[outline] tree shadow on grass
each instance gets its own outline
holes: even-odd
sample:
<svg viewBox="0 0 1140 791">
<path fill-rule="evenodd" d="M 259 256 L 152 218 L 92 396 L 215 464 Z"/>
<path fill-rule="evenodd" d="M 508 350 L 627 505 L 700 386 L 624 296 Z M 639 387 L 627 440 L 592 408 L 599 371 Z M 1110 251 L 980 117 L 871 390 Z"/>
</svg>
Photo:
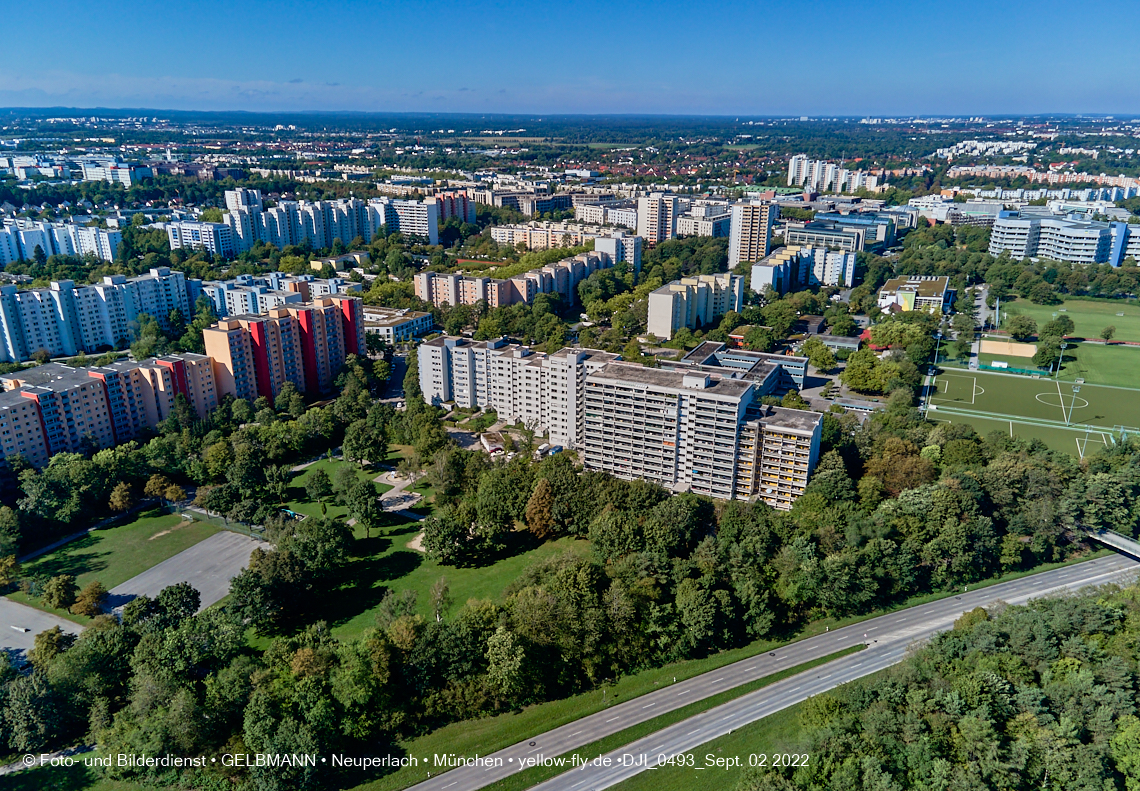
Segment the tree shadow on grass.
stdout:
<svg viewBox="0 0 1140 791">
<path fill-rule="evenodd" d="M 424 561 L 424 556 L 419 552 L 403 549 L 384 555 L 392 546 L 393 542 L 390 538 L 380 536 L 369 539 L 358 539 L 353 547 L 359 555 L 343 568 L 339 585 L 329 593 L 322 610 L 322 618 L 338 626 L 379 605 L 387 591 L 390 583 L 405 577 L 417 569 Z"/>
<path fill-rule="evenodd" d="M 76 576 L 87 573 L 94 573 L 105 570 L 108 566 L 107 559 L 111 552 L 90 551 L 99 543 L 94 536 L 89 535 L 61 547 L 28 563 L 25 568 L 27 572 L 49 576 L 57 576 L 63 574 L 69 574 Z"/>
</svg>

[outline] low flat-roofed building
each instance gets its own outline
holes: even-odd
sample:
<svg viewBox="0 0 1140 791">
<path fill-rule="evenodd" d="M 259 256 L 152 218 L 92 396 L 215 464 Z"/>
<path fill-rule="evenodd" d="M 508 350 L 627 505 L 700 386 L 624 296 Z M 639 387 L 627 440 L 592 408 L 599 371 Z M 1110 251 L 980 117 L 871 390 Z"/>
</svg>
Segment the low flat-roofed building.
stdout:
<svg viewBox="0 0 1140 791">
<path fill-rule="evenodd" d="M 817 334 L 819 335 L 813 336 L 834 352 L 845 350 L 851 352 L 858 351 L 860 344 L 860 339 L 856 337 L 839 336 L 827 334 Z"/>
<path fill-rule="evenodd" d="M 929 312 L 942 313 L 951 311 L 956 291 L 949 287 L 949 277 L 942 276 L 908 275 L 888 280 L 879 291 L 878 300 L 878 308 L 883 309 L 896 305 L 904 311 L 920 310 Z"/>
<path fill-rule="evenodd" d="M 365 306 L 363 312 L 365 333 L 378 335 L 387 343 L 391 344 L 411 340 L 430 332 L 434 325 L 434 318 L 431 313 L 406 309 L 395 309 Z"/>
</svg>

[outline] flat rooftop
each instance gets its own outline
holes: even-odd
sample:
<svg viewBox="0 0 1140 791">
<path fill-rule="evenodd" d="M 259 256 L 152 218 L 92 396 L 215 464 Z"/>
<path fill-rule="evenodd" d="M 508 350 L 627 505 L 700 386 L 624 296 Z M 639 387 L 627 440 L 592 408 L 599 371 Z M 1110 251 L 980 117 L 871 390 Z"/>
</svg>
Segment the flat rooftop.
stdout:
<svg viewBox="0 0 1140 791">
<path fill-rule="evenodd" d="M 945 276 L 905 276 L 888 280 L 880 289 L 880 293 L 886 292 L 913 291 L 920 297 L 929 298 L 942 298 L 945 294 L 949 287 L 949 278 Z"/>
<path fill-rule="evenodd" d="M 766 426 L 811 434 L 822 420 L 823 414 L 805 410 L 800 410 L 764 405 L 760 415 L 754 419 Z"/>
<path fill-rule="evenodd" d="M 614 362 L 608 364 L 586 378 L 591 379 L 601 379 L 630 384 L 637 384 L 681 391 L 697 392 L 737 399 L 753 387 L 753 382 L 744 380 L 729 378 L 705 372 L 678 371 L 648 368 L 636 363 Z M 691 377 L 695 375 L 708 377 L 708 386 L 701 388 L 686 387 L 684 381 L 687 376 Z"/>
</svg>

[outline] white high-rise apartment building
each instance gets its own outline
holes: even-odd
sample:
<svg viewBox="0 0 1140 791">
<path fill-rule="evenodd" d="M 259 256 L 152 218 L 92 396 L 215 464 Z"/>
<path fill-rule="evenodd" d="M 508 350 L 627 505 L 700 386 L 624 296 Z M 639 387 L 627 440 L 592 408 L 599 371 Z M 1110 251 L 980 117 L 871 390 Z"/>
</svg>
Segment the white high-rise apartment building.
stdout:
<svg viewBox="0 0 1140 791">
<path fill-rule="evenodd" d="M 760 399 L 789 376 L 781 372 L 782 357 L 727 349 L 722 344 L 706 343 L 667 371 L 619 361 L 619 356 L 588 349 L 566 348 L 548 356 L 500 339 L 484 342 L 445 336 L 422 344 L 418 353 L 421 389 L 427 402 L 435 404 L 452 401 L 463 407 L 492 407 L 507 421 L 521 421 L 549 435 L 549 442 L 580 450 L 587 469 L 602 470 L 622 478 L 651 480 L 675 491 L 692 491 L 719 498 L 757 498 L 786 511 L 803 492 L 819 453 L 822 414 L 763 405 Z M 806 367 L 806 358 L 786 358 L 794 366 Z"/>
<path fill-rule="evenodd" d="M 465 338 L 443 337 L 426 342 L 419 347 L 418 356 L 421 388 L 426 402 L 436 404 L 452 401 L 463 407 L 489 407 L 511 423 L 521 421 L 549 435 L 551 443 L 577 447 L 583 389 L 586 375 L 617 359 L 618 355 L 600 351 L 567 348 L 553 354 L 542 354 L 504 340 L 474 341 Z"/>
<path fill-rule="evenodd" d="M 366 203 L 354 198 L 331 201 L 282 201 L 266 211 L 258 190 L 230 190 L 225 195 L 228 211 L 223 222 L 231 231 L 235 253 L 250 250 L 258 240 L 283 248 L 288 245 L 307 243 L 315 249 L 329 248 L 338 238 L 346 245 L 359 236 L 369 242 L 380 230 L 387 228 L 426 239 L 432 244 L 437 244 L 440 204 L 431 199 L 421 202 L 391 199 L 386 197 L 372 199 Z M 445 205 L 448 211 L 455 210 L 455 199 Z"/>
<path fill-rule="evenodd" d="M 733 268 L 743 262 L 756 262 L 762 260 L 768 253 L 774 224 L 779 218 L 779 204 L 762 201 L 752 201 L 734 204 L 731 208 L 731 220 L 729 234 L 728 267 Z"/>
<path fill-rule="evenodd" d="M 8 218 L 0 229 L 0 265 L 34 259 L 36 246 L 40 248 L 45 256 L 58 255 L 94 255 L 102 260 L 113 261 L 117 257 L 122 241 L 122 234 L 119 230 L 77 225 L 73 223 L 62 223 Z"/>
<path fill-rule="evenodd" d="M 640 272 L 641 266 L 643 240 L 640 236 L 632 235 L 626 235 L 625 232 L 617 231 L 607 236 L 594 237 L 594 251 L 608 255 L 614 263 L 621 262 L 629 263 L 635 272 Z"/>
<path fill-rule="evenodd" d="M 131 341 L 132 325 L 142 313 L 153 316 L 163 329 L 170 330 L 170 311 L 179 310 L 185 319 L 191 316 L 184 274 L 161 267 L 153 269 L 146 275 L 128 278 L 121 275 L 105 277 L 102 283 L 78 287 L 70 280 L 53 282 L 49 288 L 20 291 L 14 286 L 0 286 L 0 361 L 25 361 L 41 348 L 53 355 L 68 355 L 124 346 Z"/>
<path fill-rule="evenodd" d="M 688 208 L 688 201 L 676 195 L 661 193 L 653 193 L 649 196 L 639 198 L 637 210 L 637 235 L 642 237 L 648 245 L 653 246 L 676 236 L 676 218 Z"/>
<path fill-rule="evenodd" d="M 743 307 L 744 277 L 729 273 L 714 275 L 699 275 L 674 281 L 651 292 L 648 298 L 648 319 L 647 332 L 660 339 L 668 340 L 683 327 L 694 329 L 707 325 L 730 310 L 739 312 Z"/>
<path fill-rule="evenodd" d="M 205 250 L 211 254 L 228 258 L 234 257 L 237 252 L 234 242 L 234 233 L 230 225 L 223 223 L 188 221 L 168 223 L 167 228 L 170 249 L 188 248 Z"/>
<path fill-rule="evenodd" d="M 263 211 L 263 202 L 260 190 L 240 188 L 235 190 L 229 190 L 225 192 L 225 199 L 227 210 L 234 211 L 243 209 L 250 212 L 259 212 Z"/>
<path fill-rule="evenodd" d="M 851 288 L 854 284 L 857 256 L 854 252 L 829 251 L 824 248 L 813 248 L 812 253 L 812 278 L 816 284 L 827 286 L 836 286 Z"/>
<path fill-rule="evenodd" d="M 801 186 L 806 189 L 818 192 L 854 192 L 860 189 L 872 190 L 878 188 L 878 177 L 863 170 L 849 170 L 833 163 L 808 159 L 805 155 L 797 155 L 790 158 L 787 182 L 788 186 Z"/>
</svg>

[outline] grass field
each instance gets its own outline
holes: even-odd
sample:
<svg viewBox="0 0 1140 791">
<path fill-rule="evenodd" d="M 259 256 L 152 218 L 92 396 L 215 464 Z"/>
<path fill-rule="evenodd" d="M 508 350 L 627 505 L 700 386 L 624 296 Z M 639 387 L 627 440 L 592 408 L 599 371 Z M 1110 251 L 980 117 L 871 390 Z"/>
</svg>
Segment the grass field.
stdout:
<svg viewBox="0 0 1140 791">
<path fill-rule="evenodd" d="M 970 423 L 982 434 L 998 429 L 1023 438 L 1039 438 L 1052 448 L 1083 456 L 1098 446 L 1103 447 L 1114 441 L 1114 426 L 1136 426 L 1140 421 L 1140 414 L 1134 406 L 1140 391 L 1085 383 L 1074 393 L 1074 382 L 1039 379 L 1015 375 L 948 369 L 937 376 L 928 392 L 931 420 Z"/>
<path fill-rule="evenodd" d="M 457 610 L 470 598 L 500 600 L 502 592 L 525 568 L 544 559 L 566 552 L 585 554 L 589 551 L 588 542 L 569 538 L 543 544 L 534 549 L 504 558 L 491 565 L 473 568 L 444 567 L 407 545 L 420 531 L 419 522 L 410 521 L 387 529 L 387 534 L 366 539 L 360 530 L 353 550 L 356 555 L 345 570 L 345 582 L 337 593 L 332 596 L 323 609 L 325 618 L 334 625 L 333 634 L 340 639 L 351 639 L 359 636 L 366 628 L 374 625 L 377 607 L 387 588 L 399 591 L 412 588 L 418 595 L 418 611 L 427 618 L 431 616 L 429 589 L 442 577 L 446 577 L 454 604 L 453 610 Z"/>
<path fill-rule="evenodd" d="M 1059 377 L 1062 381 L 1081 378 L 1090 383 L 1140 389 L 1140 347 L 1117 344 L 1106 345 L 1101 343 L 1076 343 L 1065 350 L 1065 361 Z"/>
<path fill-rule="evenodd" d="M 94 580 L 101 582 L 108 590 L 198 543 L 219 530 L 217 526 L 205 522 L 185 520 L 179 514 L 161 514 L 151 511 L 128 523 L 115 527 L 93 531 L 83 538 L 78 539 L 23 565 L 24 575 L 45 575 L 74 574 L 80 587 Z M 61 610 L 51 610 L 41 606 L 38 599 L 18 592 L 7 595 L 12 599 L 82 623 L 90 620 Z"/>
<path fill-rule="evenodd" d="M 1054 313 L 1072 318 L 1075 328 L 1073 336 L 1087 338 L 1098 338 L 1102 330 L 1109 325 L 1116 326 L 1116 340 L 1140 341 L 1140 302 L 1120 300 L 1103 301 L 1069 300 L 1055 306 L 1037 305 L 1024 299 L 1002 304 L 1002 312 L 1011 317 L 1015 315 L 1027 315 L 1035 319 L 1039 328 L 1052 319 Z"/>
<path fill-rule="evenodd" d="M 319 469 L 324 471 L 331 479 L 338 468 L 350 463 L 340 459 L 322 459 L 301 471 L 292 479 L 288 492 L 289 500 L 284 506 L 296 512 L 311 516 L 321 515 L 321 503 L 309 500 L 304 488 L 308 476 Z M 371 481 L 384 471 L 378 467 L 363 470 L 353 463 L 358 479 L 364 481 Z M 347 517 L 347 507 L 336 504 L 330 500 L 326 505 L 328 518 Z M 379 495 L 393 488 L 392 486 L 377 482 L 373 483 Z"/>
</svg>

